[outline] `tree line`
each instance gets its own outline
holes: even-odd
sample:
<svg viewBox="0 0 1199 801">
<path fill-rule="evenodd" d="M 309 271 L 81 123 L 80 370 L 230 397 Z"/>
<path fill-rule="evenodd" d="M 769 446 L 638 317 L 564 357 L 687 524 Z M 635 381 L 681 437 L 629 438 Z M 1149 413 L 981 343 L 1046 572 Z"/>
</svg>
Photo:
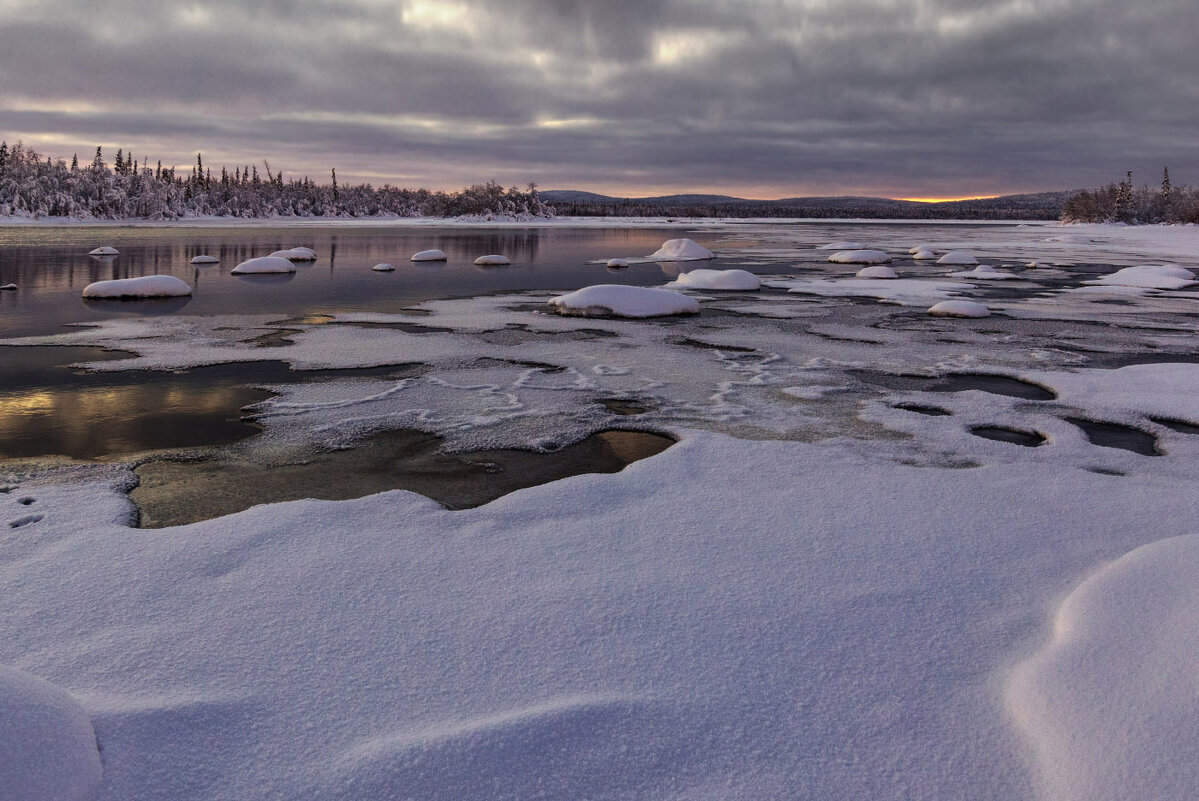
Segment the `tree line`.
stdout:
<svg viewBox="0 0 1199 801">
<path fill-rule="evenodd" d="M 1082 190 L 1070 197 L 1063 206 L 1061 220 L 1067 222 L 1119 222 L 1131 224 L 1172 223 L 1199 223 L 1199 191 L 1187 186 L 1173 186 L 1166 166 L 1163 170 L 1160 187 L 1152 188 L 1146 185 L 1134 187 L 1132 170 L 1127 172 L 1124 180 L 1093 190 Z"/>
<path fill-rule="evenodd" d="M 450 192 L 362 184 L 340 185 L 334 169 L 329 184 L 317 184 L 307 177 L 287 180 L 264 160 L 262 173 L 256 165 L 236 166 L 231 174 L 224 165 L 215 176 L 199 153 L 190 170 L 182 171 L 135 157 L 119 148 L 111 167 L 98 146 L 91 163 L 80 164 L 77 154 L 70 161 L 44 156 L 19 143 L 10 147 L 5 141 L 0 144 L 0 216 L 38 218 L 175 220 L 205 216 L 253 218 L 276 217 L 447 217 L 470 216 L 523 219 L 553 216 L 554 209 L 542 201 L 534 184 L 506 189 L 493 181 Z"/>
</svg>

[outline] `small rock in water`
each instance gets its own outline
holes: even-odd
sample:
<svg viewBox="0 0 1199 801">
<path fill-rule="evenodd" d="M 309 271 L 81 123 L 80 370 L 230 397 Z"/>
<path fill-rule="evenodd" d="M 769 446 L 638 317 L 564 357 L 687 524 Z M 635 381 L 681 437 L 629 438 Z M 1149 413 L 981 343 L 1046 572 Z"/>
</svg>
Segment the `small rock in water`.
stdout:
<svg viewBox="0 0 1199 801">
<path fill-rule="evenodd" d="M 197 255 L 190 260 L 190 263 L 195 265 L 202 264 L 215 264 L 220 262 L 220 259 L 214 256 L 205 254 L 203 255 Z"/>
<path fill-rule="evenodd" d="M 375 265 L 371 268 L 373 271 L 382 272 L 387 272 L 394 271 L 396 268 L 392 264 L 388 263 L 380 263 Z"/>
<path fill-rule="evenodd" d="M 935 316 L 957 317 L 964 318 L 984 318 L 990 316 L 990 311 L 988 307 L 977 302 L 961 300 L 951 300 L 938 303 L 928 309 L 928 314 Z"/>
<path fill-rule="evenodd" d="M 18 289 L 18 285 L 11 283 L 0 286 L 0 291 L 14 291 Z"/>
<path fill-rule="evenodd" d="M 511 263 L 509 259 L 505 256 L 497 254 L 479 256 L 473 263 L 478 266 L 505 266 Z"/>
<path fill-rule="evenodd" d="M 94 249 L 89 252 L 89 255 L 96 256 L 112 256 L 119 255 L 119 251 L 117 249 L 110 246 L 102 246 Z"/>
<path fill-rule="evenodd" d="M 624 258 L 612 258 L 607 261 L 606 266 L 610 268 L 623 268 L 631 266 L 629 260 Z"/>
<path fill-rule="evenodd" d="M 447 256 L 442 250 L 436 249 L 431 249 L 418 252 L 410 256 L 410 261 L 416 262 L 431 261 L 443 261 L 447 260 Z"/>
</svg>

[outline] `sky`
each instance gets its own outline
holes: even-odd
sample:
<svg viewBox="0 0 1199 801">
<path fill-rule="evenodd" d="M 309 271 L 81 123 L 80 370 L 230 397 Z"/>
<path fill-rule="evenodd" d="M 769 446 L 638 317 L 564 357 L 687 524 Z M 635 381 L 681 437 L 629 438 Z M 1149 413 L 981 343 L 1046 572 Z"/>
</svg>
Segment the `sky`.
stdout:
<svg viewBox="0 0 1199 801">
<path fill-rule="evenodd" d="M 36 0 L 0 0 L 0 137 L 55 157 L 90 159 L 99 144 L 110 162 L 117 149 L 187 168 L 201 151 L 208 166 L 258 165 L 324 182 L 335 167 L 340 181 L 450 189 L 484 181 L 635 196 L 680 192 L 711 192 L 765 198 L 831 194 L 942 198 L 1090 187 L 1117 181 L 1131 168 L 1138 183 L 1156 184 L 1166 164 L 1175 184 L 1199 182 L 1199 84 L 1194 49 L 1199 7 L 1193 0 L 496 0 Z"/>
</svg>

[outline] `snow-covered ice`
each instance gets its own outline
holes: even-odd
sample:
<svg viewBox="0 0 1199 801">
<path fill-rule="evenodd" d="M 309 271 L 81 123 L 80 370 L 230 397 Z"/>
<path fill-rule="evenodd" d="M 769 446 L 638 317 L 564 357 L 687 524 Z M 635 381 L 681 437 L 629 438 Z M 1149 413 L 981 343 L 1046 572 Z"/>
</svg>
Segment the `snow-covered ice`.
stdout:
<svg viewBox="0 0 1199 801">
<path fill-rule="evenodd" d="M 1087 283 L 1097 285 L 1137 287 L 1148 289 L 1175 290 L 1191 286 L 1197 282 L 1195 274 L 1189 270 L 1180 266 L 1168 265 L 1138 265 L 1124 268 L 1112 274 Z"/>
<path fill-rule="evenodd" d="M 505 266 L 511 263 L 509 257 L 499 254 L 491 254 L 478 257 L 474 260 L 474 264 L 478 266 Z"/>
<path fill-rule="evenodd" d="M 197 255 L 190 260 L 190 264 L 215 264 L 220 262 L 220 258 L 210 255 Z"/>
<path fill-rule="evenodd" d="M 179 297 L 192 295 L 192 288 L 184 281 L 171 275 L 153 275 L 133 278 L 98 281 L 87 285 L 82 292 L 82 297 L 96 299 L 145 298 Z"/>
<path fill-rule="evenodd" d="M 415 253 L 410 257 L 410 261 L 416 262 L 435 261 L 443 261 L 447 260 L 447 255 L 441 249 L 427 249 Z"/>
<path fill-rule="evenodd" d="M 94 730 L 88 713 L 80 702 L 63 689 L 28 673 L 0 664 L 0 797 L 14 801 L 92 801 L 100 788 L 103 770 Z"/>
<path fill-rule="evenodd" d="M 594 285 L 551 299 L 548 304 L 560 314 L 585 316 L 611 316 L 641 318 L 699 313 L 699 304 L 695 299 L 671 290 L 619 285 Z"/>
<path fill-rule="evenodd" d="M 372 266 L 371 270 L 378 272 L 390 272 L 396 269 L 393 264 L 387 263 L 379 263 Z"/>
<path fill-rule="evenodd" d="M 230 273 L 238 275 L 292 273 L 297 271 L 292 259 L 276 256 L 255 257 L 242 262 L 232 269 Z"/>
<path fill-rule="evenodd" d="M 896 279 L 899 277 L 893 268 L 886 265 L 873 265 L 860 269 L 854 276 L 859 279 Z"/>
<path fill-rule="evenodd" d="M 971 318 L 981 318 L 990 316 L 990 310 L 986 305 L 972 301 L 960 300 L 948 300 L 939 302 L 928 309 L 928 314 L 936 316 Z"/>
<path fill-rule="evenodd" d="M 89 255 L 96 256 L 112 256 L 119 255 L 119 250 L 110 246 L 101 246 L 89 251 Z"/>
<path fill-rule="evenodd" d="M 715 254 L 708 249 L 689 238 L 678 238 L 665 241 L 659 249 L 646 258 L 652 261 L 678 261 L 707 260 L 715 258 Z"/>
<path fill-rule="evenodd" d="M 884 251 L 869 249 L 856 249 L 839 251 L 829 256 L 828 261 L 833 263 L 848 264 L 883 264 L 891 262 L 891 257 Z"/>
<path fill-rule="evenodd" d="M 974 265 L 978 264 L 977 258 L 972 251 L 962 249 L 960 250 L 952 250 L 939 258 L 936 263 L 946 265 Z"/>
<path fill-rule="evenodd" d="M 756 290 L 760 288 L 760 279 L 754 274 L 744 270 L 736 269 L 720 270 L 697 269 L 681 273 L 675 281 L 667 285 L 669 288 L 688 289 L 724 290 Z"/>
</svg>

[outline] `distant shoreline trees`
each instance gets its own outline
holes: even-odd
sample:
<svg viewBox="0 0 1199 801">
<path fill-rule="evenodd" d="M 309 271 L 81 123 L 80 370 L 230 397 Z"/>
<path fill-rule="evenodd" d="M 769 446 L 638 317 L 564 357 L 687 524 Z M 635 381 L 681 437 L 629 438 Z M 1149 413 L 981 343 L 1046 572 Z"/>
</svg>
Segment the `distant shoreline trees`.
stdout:
<svg viewBox="0 0 1199 801">
<path fill-rule="evenodd" d="M 1187 186 L 1175 186 L 1171 183 L 1168 168 L 1164 166 L 1160 188 L 1155 189 L 1148 186 L 1134 187 L 1132 171 L 1127 172 L 1124 180 L 1093 190 L 1082 190 L 1068 199 L 1063 206 L 1061 217 L 1062 222 L 1119 222 L 1131 224 L 1176 223 L 1199 223 L 1199 191 Z"/>
<path fill-rule="evenodd" d="M 201 217 L 266 218 L 332 217 L 337 218 L 434 217 L 477 216 L 487 218 L 533 219 L 554 216 L 554 208 L 543 202 L 532 182 L 524 189 L 504 188 L 492 180 L 451 193 L 364 184 L 350 186 L 339 183 L 333 170 L 333 185 L 318 185 L 308 178 L 285 180 L 282 172 L 274 172 L 265 160 L 267 178 L 264 182 L 255 166 L 236 167 L 232 177 L 222 165 L 219 179 L 214 179 L 199 153 L 189 175 L 178 175 L 174 167 L 149 167 L 149 159 L 135 160 L 132 153 L 118 150 L 115 167 L 108 167 L 99 146 L 91 164 L 81 167 L 76 153 L 69 162 L 45 157 L 19 143 L 10 147 L 6 142 L 0 143 L 0 215 L 30 218 L 60 217 L 81 220 L 176 220 Z"/>
</svg>

